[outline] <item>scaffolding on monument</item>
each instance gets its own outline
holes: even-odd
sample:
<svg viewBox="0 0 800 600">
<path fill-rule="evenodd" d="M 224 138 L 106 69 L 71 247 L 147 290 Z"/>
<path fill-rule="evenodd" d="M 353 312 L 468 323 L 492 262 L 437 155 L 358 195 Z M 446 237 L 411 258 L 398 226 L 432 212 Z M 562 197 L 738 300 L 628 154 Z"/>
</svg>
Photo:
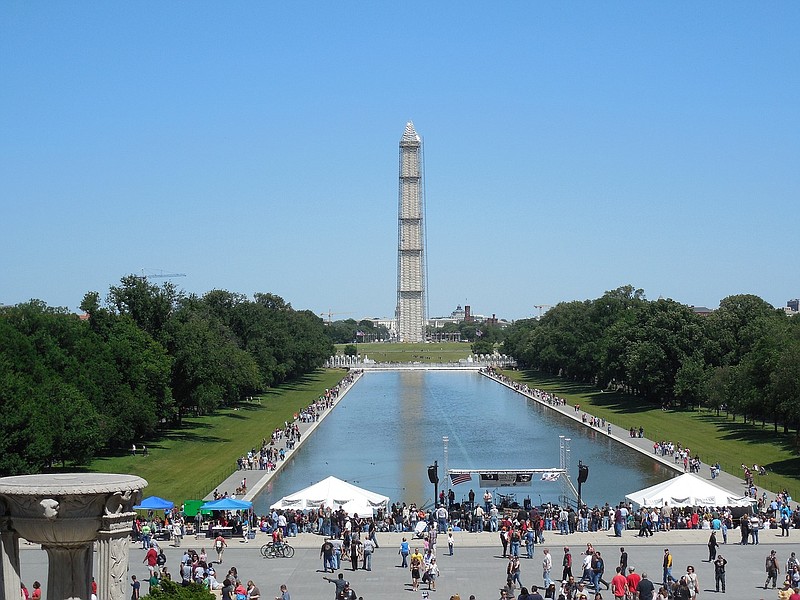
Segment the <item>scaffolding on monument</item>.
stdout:
<svg viewBox="0 0 800 600">
<path fill-rule="evenodd" d="M 427 320 L 427 268 L 425 258 L 425 247 L 426 237 L 423 144 L 412 123 L 408 122 L 400 143 L 399 154 L 398 232 L 397 289 L 397 302 L 395 316 L 397 324 L 396 333 L 397 339 L 402 342 L 425 342 L 425 324 Z"/>
</svg>

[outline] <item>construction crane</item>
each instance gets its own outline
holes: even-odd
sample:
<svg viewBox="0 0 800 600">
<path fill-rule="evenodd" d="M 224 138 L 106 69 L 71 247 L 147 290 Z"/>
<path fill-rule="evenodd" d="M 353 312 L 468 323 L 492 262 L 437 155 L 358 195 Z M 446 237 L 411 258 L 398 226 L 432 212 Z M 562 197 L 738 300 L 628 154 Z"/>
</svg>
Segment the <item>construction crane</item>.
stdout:
<svg viewBox="0 0 800 600">
<path fill-rule="evenodd" d="M 332 312 L 330 309 L 326 312 L 319 313 L 319 316 L 324 319 L 325 316 L 327 316 L 327 320 L 326 324 L 329 325 L 331 324 L 333 315 L 343 315 L 354 314 L 351 312 Z"/>
<path fill-rule="evenodd" d="M 542 309 L 548 309 L 552 308 L 552 305 L 544 304 L 541 305 L 534 305 L 534 308 L 538 309 L 539 313 L 537 319 L 541 319 L 543 312 L 547 311 Z"/>
<path fill-rule="evenodd" d="M 186 274 L 182 273 L 172 273 L 166 272 L 161 269 L 150 269 L 145 268 L 141 269 L 141 274 L 140 278 L 143 279 L 168 278 L 186 277 Z"/>
</svg>

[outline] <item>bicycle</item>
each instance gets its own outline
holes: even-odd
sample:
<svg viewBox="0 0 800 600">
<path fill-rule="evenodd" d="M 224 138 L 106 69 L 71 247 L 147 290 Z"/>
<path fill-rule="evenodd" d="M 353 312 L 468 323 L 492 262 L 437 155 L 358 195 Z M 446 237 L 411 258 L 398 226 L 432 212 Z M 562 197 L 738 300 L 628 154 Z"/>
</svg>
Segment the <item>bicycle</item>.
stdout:
<svg viewBox="0 0 800 600">
<path fill-rule="evenodd" d="M 295 552 L 293 547 L 284 542 L 276 546 L 274 542 L 271 541 L 261 547 L 260 552 L 264 558 L 292 558 Z"/>
</svg>

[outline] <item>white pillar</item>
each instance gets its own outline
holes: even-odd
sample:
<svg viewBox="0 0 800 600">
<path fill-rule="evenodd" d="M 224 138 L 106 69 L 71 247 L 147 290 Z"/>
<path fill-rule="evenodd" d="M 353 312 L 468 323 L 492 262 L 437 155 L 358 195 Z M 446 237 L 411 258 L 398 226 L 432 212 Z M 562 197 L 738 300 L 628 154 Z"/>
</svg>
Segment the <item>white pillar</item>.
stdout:
<svg viewBox="0 0 800 600">
<path fill-rule="evenodd" d="M 15 598 L 19 596 L 21 587 L 20 578 L 19 547 L 18 543 L 19 539 L 18 533 L 11 529 L 8 516 L 0 518 L 0 590 L 3 598 Z"/>
<path fill-rule="evenodd" d="M 127 596 L 127 571 L 129 556 L 129 545 L 128 540 L 132 527 L 132 523 L 135 516 L 135 512 L 128 512 L 104 516 L 102 528 L 98 533 L 98 596 L 104 600 L 125 600 Z"/>
</svg>

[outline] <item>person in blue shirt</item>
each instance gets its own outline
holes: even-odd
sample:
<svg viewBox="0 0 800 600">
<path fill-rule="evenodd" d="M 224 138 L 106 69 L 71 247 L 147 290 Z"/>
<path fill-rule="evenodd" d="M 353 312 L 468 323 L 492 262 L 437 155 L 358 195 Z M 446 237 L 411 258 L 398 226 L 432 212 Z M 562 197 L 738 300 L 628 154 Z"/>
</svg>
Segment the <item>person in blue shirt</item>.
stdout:
<svg viewBox="0 0 800 600">
<path fill-rule="evenodd" d="M 785 536 L 789 537 L 789 530 L 791 523 L 792 512 L 788 505 L 789 504 L 783 504 L 780 509 L 780 515 L 781 537 Z"/>
<path fill-rule="evenodd" d="M 407 568 L 408 566 L 407 560 L 410 553 L 409 544 L 404 536 L 400 545 L 399 554 L 401 555 L 402 561 L 401 568 Z"/>
</svg>

